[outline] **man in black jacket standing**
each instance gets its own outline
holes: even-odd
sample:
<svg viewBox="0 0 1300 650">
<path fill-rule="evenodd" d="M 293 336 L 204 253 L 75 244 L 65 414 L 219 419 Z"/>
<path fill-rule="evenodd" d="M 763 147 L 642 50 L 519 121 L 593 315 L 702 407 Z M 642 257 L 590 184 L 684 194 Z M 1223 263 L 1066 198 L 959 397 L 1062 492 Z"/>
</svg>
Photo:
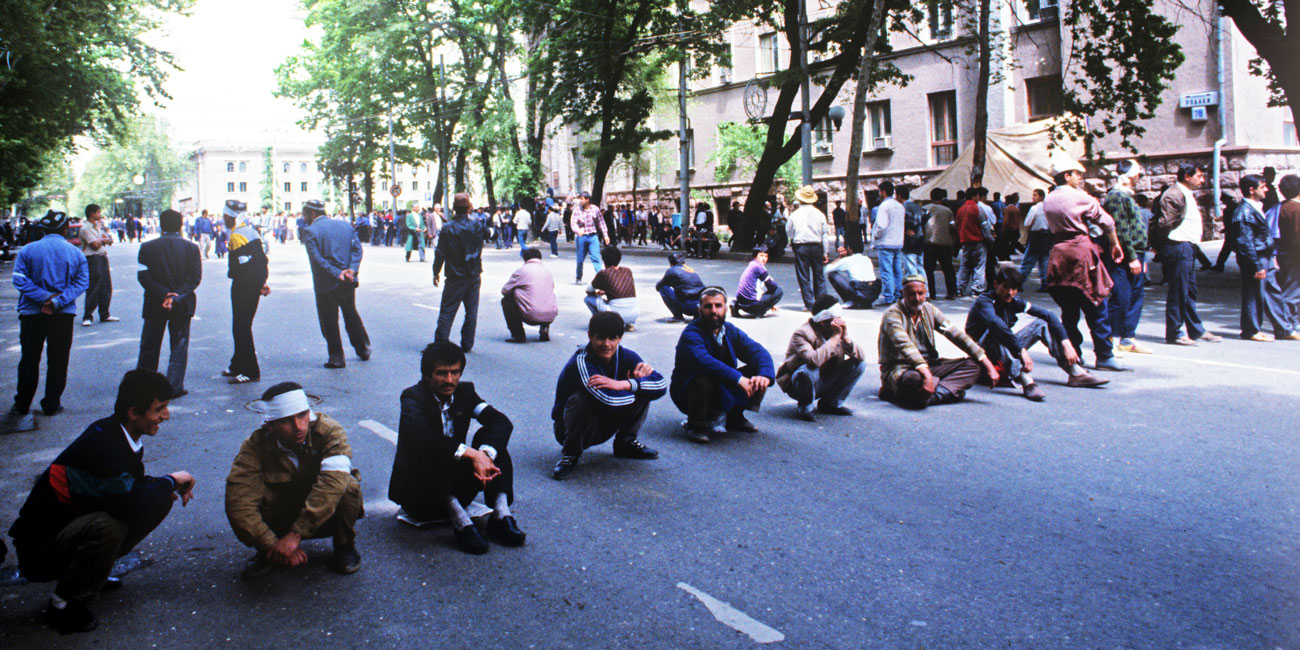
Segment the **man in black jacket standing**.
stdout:
<svg viewBox="0 0 1300 650">
<path fill-rule="evenodd" d="M 507 417 L 480 398 L 471 382 L 460 382 L 467 361 L 462 350 L 448 341 L 431 343 L 421 353 L 421 381 L 402 391 L 398 439 L 388 496 L 415 519 L 430 520 L 449 516 L 459 545 L 467 553 L 485 554 L 490 548 L 464 509 L 480 491 L 493 511 L 486 532 L 501 545 L 522 546 L 526 536 L 518 527 L 508 507 L 513 501 L 513 471 L 507 447 L 514 426 Z M 467 445 L 470 420 L 475 419 L 482 425 Z"/>
<path fill-rule="evenodd" d="M 453 200 L 453 219 L 440 230 L 433 265 L 433 286 L 439 286 L 442 269 L 446 267 L 447 282 L 443 289 L 434 341 L 448 341 L 456 313 L 463 303 L 465 312 L 461 333 L 461 349 L 467 354 L 474 346 L 482 270 L 481 254 L 483 243 L 488 238 L 488 230 L 484 221 L 467 218 L 472 206 L 468 193 L 457 193 Z"/>
<path fill-rule="evenodd" d="M 228 369 L 222 372 L 232 385 L 260 380 L 260 371 L 252 331 L 252 323 L 262 296 L 269 295 L 270 289 L 266 283 L 268 278 L 268 261 L 260 234 L 249 223 L 239 223 L 246 218 L 246 203 L 235 200 L 226 200 L 224 208 L 223 219 L 229 234 L 228 276 L 231 280 L 232 333 L 234 350 Z"/>
<path fill-rule="evenodd" d="M 162 212 L 159 218 L 162 233 L 160 237 L 142 244 L 138 254 L 138 279 L 144 290 L 142 316 L 144 320 L 137 369 L 157 371 L 163 332 L 168 331 L 170 338 L 169 362 L 166 375 L 173 389 L 172 398 L 178 398 L 188 393 L 184 386 L 191 321 L 196 309 L 195 291 L 201 280 L 201 262 L 198 246 L 181 236 L 182 214 L 170 209 Z"/>
<path fill-rule="evenodd" d="M 359 267 L 363 253 L 359 236 L 345 220 L 327 218 L 323 203 L 315 200 L 306 202 L 303 207 L 303 215 L 309 225 L 304 231 L 303 243 L 310 260 L 319 322 L 322 334 L 327 342 L 328 361 L 323 366 L 333 369 L 346 367 L 338 320 L 341 312 L 350 343 L 362 361 L 369 360 L 371 353 L 370 341 L 363 322 L 356 309 L 356 295 Z"/>
<path fill-rule="evenodd" d="M 120 587 L 120 580 L 109 576 L 115 561 L 129 552 L 162 522 L 178 497 L 185 506 L 192 497 L 195 479 L 183 470 L 157 478 L 144 474 L 142 437 L 157 435 L 160 424 L 169 418 L 168 403 L 173 391 L 165 376 L 151 370 L 128 371 L 119 386 L 113 415 L 93 423 L 57 457 L 35 483 L 9 534 L 13 537 L 22 576 L 32 582 L 58 581 L 44 617 L 62 633 L 85 632 L 96 628 L 96 620 L 88 606 L 101 591 Z"/>
</svg>

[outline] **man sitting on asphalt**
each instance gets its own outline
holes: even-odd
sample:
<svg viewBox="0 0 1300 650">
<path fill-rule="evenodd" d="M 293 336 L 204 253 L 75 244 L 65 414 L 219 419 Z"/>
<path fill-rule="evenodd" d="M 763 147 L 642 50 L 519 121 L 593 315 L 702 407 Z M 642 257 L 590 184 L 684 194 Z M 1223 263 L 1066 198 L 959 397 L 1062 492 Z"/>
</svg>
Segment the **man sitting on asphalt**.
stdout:
<svg viewBox="0 0 1300 650">
<path fill-rule="evenodd" d="M 685 257 L 680 251 L 668 254 L 669 268 L 656 285 L 656 289 L 673 316 L 673 320 L 686 321 L 685 316 L 698 317 L 698 298 L 704 287 L 702 280 L 690 267 L 685 265 Z"/>
<path fill-rule="evenodd" d="M 501 301 L 505 322 L 512 336 L 506 342 L 523 343 L 527 341 L 524 324 L 539 326 L 539 341 L 550 341 L 549 330 L 558 313 L 555 296 L 553 277 L 541 261 L 542 255 L 540 249 L 524 247 L 521 253 L 524 263 L 514 271 L 501 290 L 503 296 Z"/>
<path fill-rule="evenodd" d="M 758 430 L 744 415 L 745 410 L 758 411 L 767 389 L 776 378 L 771 355 L 759 344 L 734 325 L 726 322 L 727 300 L 725 290 L 717 286 L 704 288 L 699 301 L 700 315 L 683 329 L 676 347 L 675 362 L 669 393 L 675 405 L 688 417 L 684 427 L 688 436 L 694 442 L 705 443 L 710 441 L 709 435 L 720 433 L 716 424 L 725 414 L 727 431 L 753 432 Z"/>
<path fill-rule="evenodd" d="M 44 616 L 61 633 L 93 631 L 97 623 L 89 606 L 101 591 L 120 588 L 121 580 L 109 577 L 115 561 L 132 550 L 162 522 L 178 497 L 185 506 L 192 497 L 195 480 L 188 472 L 180 471 L 157 478 L 144 474 L 142 436 L 156 436 L 161 423 L 169 418 L 168 402 L 174 389 L 163 375 L 149 370 L 127 371 L 118 388 L 113 415 L 93 423 L 53 461 L 37 480 L 9 533 L 14 540 L 21 576 L 32 582 L 58 581 Z"/>
<path fill-rule="evenodd" d="M 768 273 L 766 269 L 768 254 L 765 246 L 759 245 L 753 249 L 751 261 L 741 276 L 735 299 L 731 306 L 731 316 L 738 318 L 742 317 L 742 313 L 751 316 L 761 317 L 778 311 L 777 305 L 783 297 L 783 290 Z M 758 286 L 761 281 L 764 287 L 764 291 L 760 298 Z"/>
<path fill-rule="evenodd" d="M 651 402 L 663 396 L 667 389 L 667 381 L 635 352 L 622 346 L 624 322 L 617 312 L 600 312 L 591 317 L 588 327 L 588 344 L 576 351 L 566 364 L 557 381 L 555 402 L 551 413 L 556 439 L 562 446 L 562 455 L 553 472 L 553 479 L 562 480 L 573 472 L 583 451 L 613 438 L 613 450 L 616 458 L 657 459 L 658 453 L 638 441 L 638 434 L 647 414 Z"/>
<path fill-rule="evenodd" d="M 785 359 L 777 372 L 776 383 L 797 402 L 796 418 L 813 422 L 811 406 L 814 399 L 818 400 L 817 412 L 833 415 L 851 415 L 852 411 L 842 405 L 863 374 L 865 367 L 865 350 L 855 341 L 850 339 L 839 303 L 832 296 L 822 295 L 815 300 L 813 316 L 795 331 L 788 345 Z"/>
<path fill-rule="evenodd" d="M 523 546 L 527 535 L 519 529 L 509 507 L 513 500 L 513 469 L 507 447 L 514 427 L 509 419 L 480 397 L 471 382 L 460 381 L 467 363 L 462 349 L 446 340 L 427 345 L 421 356 L 421 382 L 402 390 L 398 439 L 389 488 L 389 499 L 400 505 L 407 514 L 418 520 L 431 520 L 449 516 L 460 548 L 467 553 L 482 554 L 489 550 L 488 540 L 480 533 L 465 509 L 480 491 L 493 513 L 487 527 L 488 536 L 504 546 Z M 469 440 L 470 419 L 475 419 L 482 425 Z"/>
<path fill-rule="evenodd" d="M 592 314 L 610 311 L 618 313 L 624 321 L 627 331 L 634 331 L 639 312 L 633 273 L 629 268 L 621 265 L 622 253 L 616 245 L 607 245 L 601 249 L 601 256 L 604 266 L 596 275 L 587 289 L 587 297 L 583 300 Z"/>
<path fill-rule="evenodd" d="M 852 252 L 841 245 L 837 250 L 838 256 L 836 260 L 826 267 L 828 282 L 840 297 L 842 303 L 850 309 L 869 309 L 881 292 L 881 282 L 877 279 L 872 262 L 866 254 Z"/>
<path fill-rule="evenodd" d="M 921 409 L 934 405 L 956 403 L 964 399 L 965 391 L 975 384 L 983 368 L 993 384 L 997 383 L 998 373 L 981 347 L 963 331 L 951 323 L 933 304 L 929 302 L 926 278 L 920 274 L 904 278 L 903 299 L 884 312 L 878 342 L 878 354 L 882 379 L 880 398 L 906 408 Z M 935 337 L 936 333 L 942 334 L 970 356 L 966 359 L 946 360 L 939 357 Z"/>
<path fill-rule="evenodd" d="M 308 561 L 301 544 L 303 539 L 333 538 L 333 569 L 340 574 L 351 574 L 359 568 L 361 559 L 355 545 L 355 522 L 363 513 L 359 473 L 351 464 L 352 451 L 344 428 L 329 416 L 312 411 L 305 391 L 295 382 L 281 382 L 267 389 L 260 398 L 265 406 L 264 423 L 242 443 L 226 480 L 225 512 L 238 540 L 258 551 L 241 574 L 245 580 L 264 576 L 278 566 L 299 567 Z"/>
<path fill-rule="evenodd" d="M 1067 385 L 1073 387 L 1099 387 L 1109 382 L 1091 375 L 1081 366 L 1078 353 L 1069 339 L 1059 317 L 1050 310 L 1029 302 L 1018 296 L 1024 278 L 1017 269 L 1005 265 L 996 272 L 993 290 L 978 296 L 967 317 L 965 331 L 973 339 L 977 341 L 1004 377 L 1022 389 L 1024 396 L 1032 401 L 1042 401 L 1046 396 L 1030 375 L 1035 368 L 1028 348 L 1039 342 L 1046 346 L 1059 366 L 1068 373 Z M 1017 331 L 1013 331 L 1018 315 L 1027 312 L 1031 321 Z"/>
</svg>

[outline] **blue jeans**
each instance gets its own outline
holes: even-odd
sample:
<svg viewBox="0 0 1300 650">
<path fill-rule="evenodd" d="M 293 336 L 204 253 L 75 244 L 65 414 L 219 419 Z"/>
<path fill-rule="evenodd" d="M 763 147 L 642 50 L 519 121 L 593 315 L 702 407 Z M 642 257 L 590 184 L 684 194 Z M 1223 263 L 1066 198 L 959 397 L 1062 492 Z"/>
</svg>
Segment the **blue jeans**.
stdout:
<svg viewBox="0 0 1300 650">
<path fill-rule="evenodd" d="M 1166 302 L 1166 342 L 1173 343 L 1181 334 L 1185 325 L 1188 338 L 1197 339 L 1207 332 L 1201 321 L 1197 308 L 1197 278 L 1194 266 L 1195 262 L 1194 249 L 1200 248 L 1189 242 L 1171 242 L 1165 246 L 1161 256 L 1163 263 L 1164 277 L 1168 282 L 1168 290 Z"/>
<path fill-rule="evenodd" d="M 1023 279 L 1027 282 L 1032 272 L 1036 267 L 1039 271 L 1040 288 L 1044 286 L 1050 251 L 1053 245 L 1053 240 L 1049 231 L 1036 231 L 1030 233 L 1026 249 L 1019 269 Z"/>
<path fill-rule="evenodd" d="M 529 231 L 525 230 L 520 232 L 516 233 L 516 236 L 519 244 L 521 259 L 523 255 L 523 249 L 527 246 L 528 232 Z"/>
<path fill-rule="evenodd" d="M 961 244 L 960 265 L 957 275 L 957 290 L 959 296 L 981 294 L 985 288 L 985 281 L 987 250 L 984 242 L 970 242 Z"/>
<path fill-rule="evenodd" d="M 904 266 L 903 254 L 901 249 L 882 248 L 877 250 L 878 262 L 878 274 L 881 284 L 881 293 L 877 302 L 891 304 L 898 301 L 900 297 Z"/>
<path fill-rule="evenodd" d="M 575 238 L 577 252 L 576 257 L 576 280 L 581 282 L 583 273 L 583 265 L 584 257 L 590 259 L 593 269 L 597 273 L 603 269 L 603 263 L 600 258 L 600 242 L 598 234 L 594 233 L 580 236 Z"/>
<path fill-rule="evenodd" d="M 911 253 L 905 252 L 903 255 L 903 272 L 901 279 L 911 275 L 924 275 L 925 271 L 923 253 Z"/>
<path fill-rule="evenodd" d="M 558 231 L 543 231 L 543 239 L 549 242 L 551 250 L 552 256 L 558 256 Z"/>
<path fill-rule="evenodd" d="M 1050 327 L 1043 319 L 1032 318 L 1028 323 L 1015 333 L 1015 337 L 1022 350 L 1027 350 L 1036 343 L 1041 342 L 1046 346 L 1054 359 L 1061 368 L 1069 370 L 1065 362 L 1061 343 L 1052 336 Z M 1014 378 L 1020 376 L 1023 370 L 1023 359 L 998 342 L 992 334 L 986 334 L 978 343 L 984 349 L 990 361 L 995 362 L 1005 362 L 1008 376 Z"/>
<path fill-rule="evenodd" d="M 860 360 L 855 362 L 845 362 L 832 372 L 826 372 L 806 365 L 796 370 L 792 378 L 790 395 L 802 406 L 809 406 L 815 398 L 820 406 L 839 407 L 845 402 L 854 387 L 864 373 L 866 366 L 864 362 Z M 803 376 L 809 378 L 814 395 L 796 395 L 798 383 L 794 379 Z"/>
<path fill-rule="evenodd" d="M 1105 257 L 1105 263 L 1114 284 L 1112 292 L 1106 302 L 1106 317 L 1109 321 L 1112 335 L 1119 337 L 1122 341 L 1131 341 L 1136 335 L 1136 330 L 1144 303 L 1145 270 L 1136 274 L 1130 273 L 1127 263 L 1116 264 L 1110 257 Z M 1138 260 L 1145 263 L 1145 253 Z"/>
<path fill-rule="evenodd" d="M 691 300 L 683 301 L 679 299 L 674 288 L 670 286 L 664 286 L 658 290 L 663 301 L 675 318 L 683 320 L 685 316 L 698 317 L 698 300 Z"/>
</svg>

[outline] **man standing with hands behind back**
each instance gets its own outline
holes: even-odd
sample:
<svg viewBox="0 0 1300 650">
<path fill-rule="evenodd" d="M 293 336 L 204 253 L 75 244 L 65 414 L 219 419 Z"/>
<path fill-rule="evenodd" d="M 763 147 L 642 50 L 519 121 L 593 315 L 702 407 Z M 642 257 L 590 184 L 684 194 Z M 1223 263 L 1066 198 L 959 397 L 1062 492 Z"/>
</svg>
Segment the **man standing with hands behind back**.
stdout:
<svg viewBox="0 0 1300 650">
<path fill-rule="evenodd" d="M 327 342 L 328 359 L 324 366 L 331 369 L 346 367 L 338 323 L 341 310 L 349 341 L 362 361 L 369 360 L 371 353 L 370 341 L 362 320 L 357 311 L 355 294 L 358 283 L 357 275 L 363 252 L 359 236 L 346 221 L 326 217 L 324 206 L 318 199 L 304 203 L 303 214 L 309 225 L 304 230 L 303 243 L 310 260 L 319 322 L 322 334 Z"/>
<path fill-rule="evenodd" d="M 170 348 L 167 378 L 173 390 L 171 400 L 188 394 L 184 386 L 191 321 L 196 309 L 195 291 L 201 280 L 201 262 L 198 246 L 181 236 L 183 220 L 181 213 L 169 209 L 162 212 L 159 219 L 162 236 L 142 244 L 138 254 L 138 280 L 144 289 L 142 312 L 143 323 L 137 369 L 157 371 L 164 329 L 170 334 Z"/>
</svg>

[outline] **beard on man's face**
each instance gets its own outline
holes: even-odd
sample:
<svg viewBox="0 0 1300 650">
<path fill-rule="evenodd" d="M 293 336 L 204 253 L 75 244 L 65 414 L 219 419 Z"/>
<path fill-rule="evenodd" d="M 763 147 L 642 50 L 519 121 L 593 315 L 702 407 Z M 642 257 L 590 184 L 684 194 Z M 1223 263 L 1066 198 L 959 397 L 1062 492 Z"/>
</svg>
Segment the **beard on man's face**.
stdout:
<svg viewBox="0 0 1300 650">
<path fill-rule="evenodd" d="M 700 318 L 703 325 L 710 329 L 720 329 L 725 322 L 726 316 L 725 312 L 717 315 L 709 314 L 701 314 Z"/>
</svg>

